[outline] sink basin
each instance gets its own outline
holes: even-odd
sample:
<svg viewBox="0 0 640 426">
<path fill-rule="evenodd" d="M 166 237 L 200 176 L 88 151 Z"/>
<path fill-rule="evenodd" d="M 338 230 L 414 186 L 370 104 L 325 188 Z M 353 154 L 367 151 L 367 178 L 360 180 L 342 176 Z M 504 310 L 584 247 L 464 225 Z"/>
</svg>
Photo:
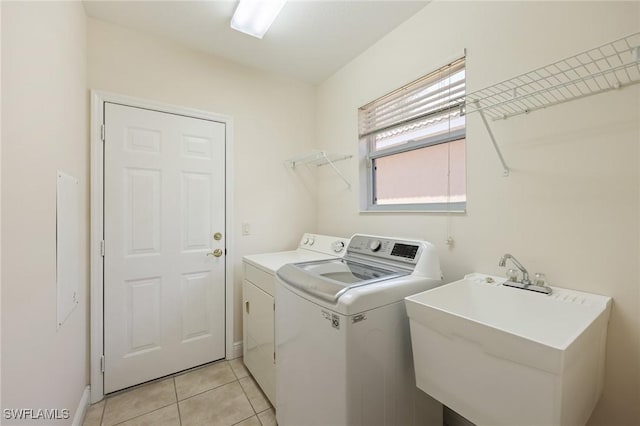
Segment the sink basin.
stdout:
<svg viewBox="0 0 640 426">
<path fill-rule="evenodd" d="M 465 279 L 405 298 L 409 317 L 417 387 L 478 425 L 585 425 L 600 396 L 603 383 L 606 334 L 612 298 L 555 287 L 550 295 L 504 286 L 505 278 L 475 273 L 467 275 Z"/>
</svg>

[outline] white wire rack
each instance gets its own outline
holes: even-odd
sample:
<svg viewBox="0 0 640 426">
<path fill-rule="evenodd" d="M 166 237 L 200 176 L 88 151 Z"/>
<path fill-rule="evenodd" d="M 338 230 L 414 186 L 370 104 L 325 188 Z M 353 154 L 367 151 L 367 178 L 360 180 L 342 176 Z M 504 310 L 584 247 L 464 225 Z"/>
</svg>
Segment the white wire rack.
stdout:
<svg viewBox="0 0 640 426">
<path fill-rule="evenodd" d="M 346 184 L 351 189 L 351 184 L 335 165 L 335 162 L 348 159 L 352 157 L 352 155 L 327 153 L 326 151 L 318 150 L 311 150 L 311 151 L 293 158 L 286 160 L 286 164 L 295 169 L 299 165 L 312 165 L 321 166 L 329 164 L 334 171 Z"/>
<path fill-rule="evenodd" d="M 469 94 L 466 98 L 466 113 L 482 112 L 492 120 L 504 119 L 573 100 L 620 88 L 640 82 L 640 32 L 639 32 L 567 58 Z"/>
<path fill-rule="evenodd" d="M 640 32 L 639 32 L 583 52 L 529 72 L 468 94 L 465 101 L 466 114 L 478 112 L 482 119 L 504 169 L 503 176 L 509 176 L 509 169 L 501 153 L 487 119 L 501 120 L 574 100 L 640 83 Z"/>
</svg>

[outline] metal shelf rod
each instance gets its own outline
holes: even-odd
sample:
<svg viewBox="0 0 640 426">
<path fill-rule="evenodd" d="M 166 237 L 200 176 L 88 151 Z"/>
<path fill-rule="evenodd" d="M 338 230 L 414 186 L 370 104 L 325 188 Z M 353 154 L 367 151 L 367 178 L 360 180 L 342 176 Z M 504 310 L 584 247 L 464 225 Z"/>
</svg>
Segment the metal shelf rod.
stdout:
<svg viewBox="0 0 640 426">
<path fill-rule="evenodd" d="M 333 169 L 340 178 L 344 181 L 348 188 L 349 189 L 351 189 L 351 185 L 350 183 L 343 174 L 339 170 L 335 165 L 333 161 L 332 162 L 323 150 L 322 154 L 324 157 L 326 161 Z"/>
<path fill-rule="evenodd" d="M 483 111 L 479 109 L 479 113 L 482 119 L 490 138 L 496 152 L 498 156 L 503 167 L 503 176 L 508 178 L 509 174 L 509 168 L 506 163 L 504 159 L 500 149 L 496 142 L 495 138 Z"/>
</svg>

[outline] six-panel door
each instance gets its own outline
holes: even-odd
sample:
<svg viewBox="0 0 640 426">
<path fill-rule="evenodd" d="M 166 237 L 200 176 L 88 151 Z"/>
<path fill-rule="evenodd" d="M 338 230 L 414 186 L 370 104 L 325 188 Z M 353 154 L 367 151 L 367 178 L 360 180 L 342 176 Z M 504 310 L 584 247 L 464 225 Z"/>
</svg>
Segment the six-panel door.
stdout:
<svg viewBox="0 0 640 426">
<path fill-rule="evenodd" d="M 114 104 L 105 103 L 104 227 L 105 243 L 104 286 L 105 393 L 110 392 L 225 357 L 225 281 L 224 238 L 214 241 L 213 234 L 225 230 L 225 125 L 222 123 Z M 223 256 L 213 256 L 214 249 L 220 249 Z"/>
</svg>

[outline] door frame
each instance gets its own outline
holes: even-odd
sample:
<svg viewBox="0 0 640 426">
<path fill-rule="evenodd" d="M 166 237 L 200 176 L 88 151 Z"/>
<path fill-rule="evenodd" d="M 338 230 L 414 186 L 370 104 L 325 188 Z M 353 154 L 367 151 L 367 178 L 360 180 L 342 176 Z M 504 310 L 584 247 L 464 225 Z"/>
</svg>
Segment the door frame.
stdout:
<svg viewBox="0 0 640 426">
<path fill-rule="evenodd" d="M 104 113 L 104 103 L 108 102 L 167 113 L 225 123 L 225 246 L 226 250 L 225 261 L 225 352 L 227 360 L 234 356 L 234 344 L 233 340 L 234 328 L 234 264 L 232 256 L 234 252 L 233 223 L 233 186 L 232 182 L 233 168 L 233 120 L 231 116 L 136 98 L 98 90 L 91 90 L 90 149 L 91 156 L 90 231 L 90 388 L 91 404 L 104 399 L 104 374 L 102 370 L 104 350 L 104 258 L 101 252 L 101 242 L 104 238 L 103 232 L 104 226 L 104 155 L 102 135 L 102 129 Z"/>
</svg>

